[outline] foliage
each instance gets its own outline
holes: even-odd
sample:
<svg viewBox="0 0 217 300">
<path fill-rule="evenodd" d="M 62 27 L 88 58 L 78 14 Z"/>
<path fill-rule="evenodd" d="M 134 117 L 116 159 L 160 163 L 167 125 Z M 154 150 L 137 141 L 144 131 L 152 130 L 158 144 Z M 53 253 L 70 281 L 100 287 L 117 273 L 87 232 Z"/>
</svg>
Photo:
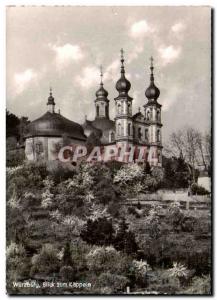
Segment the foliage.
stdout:
<svg viewBox="0 0 217 300">
<path fill-rule="evenodd" d="M 127 271 L 129 267 L 129 262 L 130 264 L 129 258 L 128 258 L 122 253 L 118 251 L 112 246 L 106 246 L 108 247 L 102 246 L 104 247 L 95 247 L 86 255 L 87 265 L 89 270 L 97 274 L 99 274 L 102 272 L 110 272 L 114 274 L 124 275 Z"/>
<path fill-rule="evenodd" d="M 148 173 L 140 166 L 136 175 L 131 172 L 130 179 L 123 169 L 134 169 L 134 165 L 122 165 L 112 170 L 107 166 L 98 165 L 86 166 L 82 163 L 66 178 L 57 179 L 47 169 L 45 165 L 24 164 L 13 168 L 7 168 L 7 237 L 8 241 L 7 254 L 7 281 L 9 286 L 12 281 L 39 278 L 58 278 L 63 281 L 93 282 L 91 290 L 81 290 L 82 293 L 104 293 L 109 294 L 126 292 L 126 286 L 130 287 L 131 291 L 142 291 L 162 293 L 209 293 L 210 289 L 209 277 L 211 266 L 210 242 L 211 222 L 207 211 L 182 210 L 178 204 L 169 205 L 166 201 L 159 205 L 152 205 L 152 201 L 145 206 L 138 201 L 137 205 L 128 207 L 124 203 L 129 194 L 129 190 L 133 191 L 135 198 L 141 192 L 153 190 L 162 185 L 163 172 L 157 168 L 151 168 Z M 42 292 L 31 289 L 32 294 Z M 23 293 L 23 289 L 17 288 L 18 292 Z M 124 174 L 125 178 L 121 178 L 120 174 Z M 49 289 L 42 291 L 50 293 Z"/>
<path fill-rule="evenodd" d="M 61 278 L 63 281 L 64 282 L 73 281 L 75 276 L 74 273 L 75 273 L 73 268 L 72 267 L 67 265 L 68 266 L 65 266 L 61 267 L 59 274 L 60 274 Z"/>
<path fill-rule="evenodd" d="M 135 238 L 134 233 L 128 230 L 128 225 L 125 220 L 124 218 L 123 218 L 120 223 L 119 226 L 117 233 L 114 240 L 115 249 L 120 250 L 128 254 L 135 254 L 138 248 Z"/>
<path fill-rule="evenodd" d="M 203 187 L 195 183 L 194 182 L 191 186 L 191 191 L 193 195 L 207 195 L 211 193 L 208 191 Z"/>
<path fill-rule="evenodd" d="M 211 279 L 209 275 L 205 276 L 199 277 L 194 277 L 190 286 L 190 287 L 187 288 L 185 292 L 187 293 L 185 294 L 189 294 L 210 295 L 211 293 Z"/>
<path fill-rule="evenodd" d="M 111 219 L 109 220 L 104 217 L 103 218 L 99 218 L 95 220 L 88 219 L 82 231 L 81 232 L 81 238 L 88 243 L 98 245 L 109 245 L 113 243 L 114 237 L 114 230 L 113 228 Z"/>
<path fill-rule="evenodd" d="M 169 272 L 171 277 L 175 277 L 179 278 L 186 277 L 187 275 L 187 268 L 183 265 L 179 263 L 175 262 L 173 264 L 173 268 L 169 269 Z"/>
<path fill-rule="evenodd" d="M 126 276 L 121 275 L 113 274 L 109 272 L 105 272 L 107 273 L 101 273 L 97 280 L 97 282 L 96 284 L 99 288 L 101 293 L 109 294 L 116 293 L 120 291 L 123 291 L 127 285 L 129 281 Z"/>
<path fill-rule="evenodd" d="M 32 258 L 32 263 L 31 274 L 33 275 L 36 273 L 45 274 L 47 275 L 53 272 L 58 272 L 59 268 L 59 264 L 58 255 L 57 257 L 58 252 L 57 249 L 54 248 L 52 244 L 46 244 L 44 245 L 43 245 L 39 253 L 34 255 Z"/>
<path fill-rule="evenodd" d="M 142 167 L 137 164 L 125 164 L 127 165 L 123 165 L 123 167 L 118 171 L 114 177 L 114 183 L 118 183 L 121 187 L 125 187 L 128 185 L 132 185 L 143 178 L 143 171 Z"/>
</svg>

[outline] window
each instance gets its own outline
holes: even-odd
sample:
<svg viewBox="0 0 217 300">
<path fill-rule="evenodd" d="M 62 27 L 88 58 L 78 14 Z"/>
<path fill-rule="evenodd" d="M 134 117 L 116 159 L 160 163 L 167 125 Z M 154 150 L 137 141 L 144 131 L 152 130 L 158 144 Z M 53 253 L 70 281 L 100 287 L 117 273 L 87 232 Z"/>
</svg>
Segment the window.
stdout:
<svg viewBox="0 0 217 300">
<path fill-rule="evenodd" d="M 150 118 L 150 111 L 148 109 L 147 114 L 147 119 L 149 122 Z"/>
<path fill-rule="evenodd" d="M 160 121 L 160 111 L 158 109 L 157 114 L 157 121 Z"/>
<path fill-rule="evenodd" d="M 97 104 L 96 109 L 97 118 L 99 115 L 99 106 Z"/>
<path fill-rule="evenodd" d="M 131 106 L 129 102 L 128 105 L 128 115 L 130 112 Z"/>
<path fill-rule="evenodd" d="M 160 130 L 157 130 L 157 142 L 160 142 Z"/>
<path fill-rule="evenodd" d="M 110 137 L 110 142 L 113 142 L 115 138 L 114 133 L 115 132 L 111 132 Z"/>
<path fill-rule="evenodd" d="M 132 124 L 128 123 L 128 135 L 131 135 L 131 125 Z"/>
<path fill-rule="evenodd" d="M 141 139 L 142 135 L 140 126 L 138 129 L 138 138 Z"/>
<path fill-rule="evenodd" d="M 121 133 L 121 124 L 119 122 L 118 127 L 118 134 L 120 137 Z"/>
<path fill-rule="evenodd" d="M 121 114 L 121 106 L 122 105 L 118 104 L 118 114 Z"/>
<path fill-rule="evenodd" d="M 145 129 L 145 140 L 149 141 L 148 140 L 148 129 Z"/>
<path fill-rule="evenodd" d="M 35 145 L 36 154 L 37 153 L 39 154 L 43 152 L 43 146 L 41 142 L 37 142 Z"/>
</svg>

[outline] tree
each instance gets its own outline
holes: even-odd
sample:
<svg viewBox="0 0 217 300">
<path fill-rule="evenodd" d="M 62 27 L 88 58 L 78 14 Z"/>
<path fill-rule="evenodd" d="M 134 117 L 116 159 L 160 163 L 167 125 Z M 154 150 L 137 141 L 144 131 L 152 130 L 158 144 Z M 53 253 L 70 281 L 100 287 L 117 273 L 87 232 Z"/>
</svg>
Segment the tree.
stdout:
<svg viewBox="0 0 217 300">
<path fill-rule="evenodd" d="M 189 172 L 191 175 L 194 183 L 196 181 L 196 177 L 195 170 L 198 164 L 202 159 L 202 161 L 206 169 L 206 165 L 204 145 L 202 135 L 199 131 L 193 128 L 189 127 L 178 131 L 171 134 L 170 139 L 169 145 L 165 147 L 168 154 L 172 154 L 175 158 L 181 157 L 183 158 L 185 162 L 189 165 Z"/>
<path fill-rule="evenodd" d="M 57 254 L 58 254 L 57 249 L 52 246 L 54 245 L 50 244 L 44 244 L 38 254 L 35 254 L 32 258 L 32 262 L 31 275 L 33 275 L 37 273 L 41 273 L 47 275 L 48 275 L 54 272 L 58 272 L 59 268 L 59 262 Z"/>
<path fill-rule="evenodd" d="M 128 225 L 125 220 L 123 217 L 120 223 L 119 228 L 114 241 L 115 248 L 118 250 L 120 250 L 128 254 L 135 254 L 138 249 L 137 243 L 136 243 L 134 234 L 130 231 L 128 229 Z"/>
<path fill-rule="evenodd" d="M 90 244 L 101 245 L 109 245 L 113 243 L 114 237 L 114 231 L 111 218 L 110 220 L 109 220 L 104 217 L 105 218 L 99 218 L 95 220 L 88 219 L 80 235 L 83 240 Z"/>
<path fill-rule="evenodd" d="M 182 279 L 186 277 L 187 277 L 188 273 L 188 271 L 186 267 L 180 263 L 174 262 L 173 264 L 173 268 L 169 269 L 169 276 L 172 277 L 179 279 L 179 281 L 180 283 Z"/>
<path fill-rule="evenodd" d="M 72 260 L 71 255 L 70 244 L 68 241 L 65 245 L 64 249 L 63 256 L 62 260 L 65 266 L 68 266 L 72 265 Z"/>
</svg>

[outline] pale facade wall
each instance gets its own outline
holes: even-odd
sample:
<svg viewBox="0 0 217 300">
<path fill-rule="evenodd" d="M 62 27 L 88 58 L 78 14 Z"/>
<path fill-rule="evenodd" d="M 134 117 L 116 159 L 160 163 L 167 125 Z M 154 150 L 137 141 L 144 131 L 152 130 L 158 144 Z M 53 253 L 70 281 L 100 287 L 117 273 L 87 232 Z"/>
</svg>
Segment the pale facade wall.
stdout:
<svg viewBox="0 0 217 300">
<path fill-rule="evenodd" d="M 31 161 L 46 160 L 57 160 L 58 158 L 58 153 L 60 149 L 63 145 L 63 137 L 30 137 L 32 138 L 27 138 L 25 144 L 25 154 L 27 159 Z M 83 145 L 86 143 L 84 141 L 80 141 L 75 139 L 69 138 L 68 140 L 68 144 L 72 144 Z M 40 144 L 41 146 L 38 145 Z"/>
</svg>

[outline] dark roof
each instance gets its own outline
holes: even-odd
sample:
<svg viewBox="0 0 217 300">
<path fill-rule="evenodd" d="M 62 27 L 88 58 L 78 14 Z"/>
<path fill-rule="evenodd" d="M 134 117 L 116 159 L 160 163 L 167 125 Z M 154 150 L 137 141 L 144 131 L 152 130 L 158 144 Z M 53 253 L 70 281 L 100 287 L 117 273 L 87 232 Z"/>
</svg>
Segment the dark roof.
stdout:
<svg viewBox="0 0 217 300">
<path fill-rule="evenodd" d="M 141 117 L 144 118 L 144 115 L 140 112 L 136 112 L 138 113 L 134 114 L 132 118 L 135 120 L 137 117 Z"/>
<path fill-rule="evenodd" d="M 86 140 L 82 126 L 68 119 L 57 113 L 46 112 L 44 115 L 28 124 L 27 129 L 27 131 L 25 135 L 26 138 L 30 137 L 39 136 L 61 136 L 66 135 L 69 137 L 81 140 Z"/>
<path fill-rule="evenodd" d="M 94 121 L 85 120 L 85 122 L 82 126 L 84 130 L 89 130 L 89 131 L 94 133 L 96 136 L 101 137 L 102 133 L 102 130 L 99 129 L 93 126 L 92 123 Z"/>
<path fill-rule="evenodd" d="M 97 118 L 93 121 L 91 123 L 93 127 L 94 125 L 94 127 L 103 131 L 110 129 L 114 129 L 115 127 L 115 122 L 105 117 L 101 118 Z"/>
</svg>

